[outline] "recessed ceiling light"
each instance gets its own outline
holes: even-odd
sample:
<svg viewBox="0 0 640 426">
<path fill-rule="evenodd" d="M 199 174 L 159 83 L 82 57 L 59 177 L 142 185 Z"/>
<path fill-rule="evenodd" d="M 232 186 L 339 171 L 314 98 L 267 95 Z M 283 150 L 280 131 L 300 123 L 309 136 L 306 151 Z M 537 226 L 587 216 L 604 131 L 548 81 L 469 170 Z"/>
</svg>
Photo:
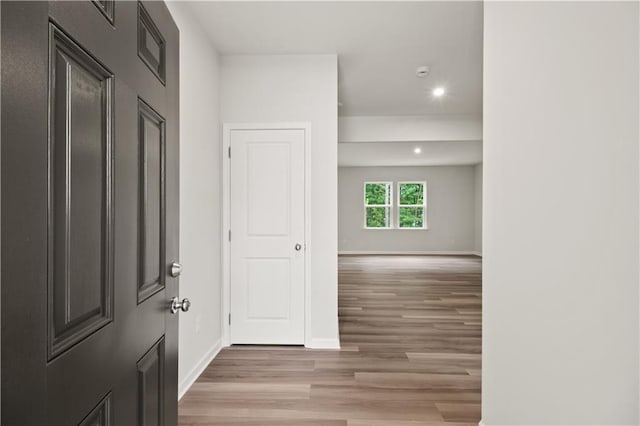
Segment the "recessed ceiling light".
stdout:
<svg viewBox="0 0 640 426">
<path fill-rule="evenodd" d="M 432 93 L 434 97 L 441 97 L 446 93 L 445 88 L 440 86 L 433 89 Z"/>
<path fill-rule="evenodd" d="M 415 154 L 419 154 L 421 153 L 421 149 L 420 147 L 416 147 L 415 149 L 414 147 L 414 152 Z"/>
</svg>

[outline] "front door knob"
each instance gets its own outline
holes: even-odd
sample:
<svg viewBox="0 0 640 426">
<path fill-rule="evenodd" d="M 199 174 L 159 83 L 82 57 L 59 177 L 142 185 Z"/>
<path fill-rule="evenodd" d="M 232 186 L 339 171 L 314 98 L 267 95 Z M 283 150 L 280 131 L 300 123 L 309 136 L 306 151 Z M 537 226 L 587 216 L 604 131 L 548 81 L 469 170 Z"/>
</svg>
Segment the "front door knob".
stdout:
<svg viewBox="0 0 640 426">
<path fill-rule="evenodd" d="M 298 243 L 294 245 L 294 247 L 296 251 L 300 251 L 302 247 L 302 245 Z"/>
<path fill-rule="evenodd" d="M 188 298 L 184 298 L 181 302 L 178 297 L 174 297 L 171 302 L 171 313 L 174 314 L 178 312 L 180 310 L 184 312 L 186 312 L 190 309 L 191 303 Z"/>
</svg>

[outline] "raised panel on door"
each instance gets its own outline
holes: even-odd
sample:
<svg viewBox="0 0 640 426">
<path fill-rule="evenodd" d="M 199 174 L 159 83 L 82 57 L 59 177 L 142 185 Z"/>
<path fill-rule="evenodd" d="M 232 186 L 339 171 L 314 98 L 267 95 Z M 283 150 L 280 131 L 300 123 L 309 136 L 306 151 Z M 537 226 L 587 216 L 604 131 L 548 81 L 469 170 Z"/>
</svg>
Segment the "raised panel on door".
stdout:
<svg viewBox="0 0 640 426">
<path fill-rule="evenodd" d="M 113 280 L 112 259 L 112 187 L 111 183 L 112 145 L 112 74 L 52 23 L 50 29 L 50 121 L 49 144 L 49 260 L 48 283 L 49 311 L 49 358 L 53 358 L 112 321 Z"/>
<path fill-rule="evenodd" d="M 164 204 L 165 120 L 147 104 L 139 98 L 139 165 L 139 220 L 138 224 L 139 232 L 139 258 L 138 263 L 139 271 L 138 302 L 140 303 L 164 288 L 165 283 L 164 264 Z"/>
<path fill-rule="evenodd" d="M 165 54 L 165 42 L 164 37 L 156 25 L 149 13 L 143 5 L 139 2 L 138 7 L 138 53 L 140 57 L 158 79 L 165 85 L 166 64 Z"/>
<path fill-rule="evenodd" d="M 232 232 L 231 251 L 231 343 L 278 344 L 304 344 L 304 250 L 295 250 L 298 243 L 301 249 L 304 243 L 304 130 L 234 130 L 231 134 L 231 228 Z"/>
<path fill-rule="evenodd" d="M 291 316 L 291 284 L 292 278 L 291 262 L 289 258 L 246 258 L 245 263 L 245 273 L 247 310 L 246 315 L 247 320 L 289 320 Z"/>
<path fill-rule="evenodd" d="M 111 392 L 105 396 L 93 410 L 84 418 L 80 424 L 80 426 L 109 426 L 112 424 L 111 409 Z"/>
<path fill-rule="evenodd" d="M 159 426 L 164 424 L 163 414 L 164 386 L 165 376 L 164 361 L 165 353 L 164 336 L 138 361 L 137 365 L 138 387 L 137 409 L 139 426 Z"/>
<path fill-rule="evenodd" d="M 291 147 L 289 142 L 259 142 L 247 142 L 245 147 L 246 153 L 246 194 L 247 198 L 246 215 L 246 235 L 253 238 L 268 237 L 280 237 L 287 238 L 291 236 L 290 218 L 291 212 Z"/>
<path fill-rule="evenodd" d="M 115 0 L 91 0 L 98 9 L 103 15 L 108 22 L 112 25 L 116 24 L 115 23 Z"/>
</svg>

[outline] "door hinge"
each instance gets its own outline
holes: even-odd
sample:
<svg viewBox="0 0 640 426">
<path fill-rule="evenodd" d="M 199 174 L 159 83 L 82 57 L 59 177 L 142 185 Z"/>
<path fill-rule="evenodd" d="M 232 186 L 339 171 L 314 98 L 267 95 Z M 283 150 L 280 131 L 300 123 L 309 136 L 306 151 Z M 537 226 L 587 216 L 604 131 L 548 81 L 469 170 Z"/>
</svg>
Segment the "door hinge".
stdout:
<svg viewBox="0 0 640 426">
<path fill-rule="evenodd" d="M 228 322 L 230 326 L 231 324 L 231 314 L 229 313 L 228 318 Z"/>
<path fill-rule="evenodd" d="M 228 240 L 231 241 L 231 230 L 229 230 L 228 235 Z"/>
<path fill-rule="evenodd" d="M 231 148 L 229 145 L 228 150 L 228 158 L 231 158 Z"/>
</svg>

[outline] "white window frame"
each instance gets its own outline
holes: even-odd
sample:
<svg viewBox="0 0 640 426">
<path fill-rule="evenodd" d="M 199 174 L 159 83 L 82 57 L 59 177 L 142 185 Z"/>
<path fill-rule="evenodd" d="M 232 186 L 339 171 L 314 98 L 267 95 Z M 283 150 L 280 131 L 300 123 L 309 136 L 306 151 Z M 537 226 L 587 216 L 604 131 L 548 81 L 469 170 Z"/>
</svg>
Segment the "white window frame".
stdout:
<svg viewBox="0 0 640 426">
<path fill-rule="evenodd" d="M 428 230 L 427 219 L 427 181 L 397 181 L 397 212 L 396 229 L 403 230 Z M 422 184 L 423 188 L 423 204 L 413 205 L 402 205 L 400 202 L 401 189 L 399 188 L 404 184 Z M 400 208 L 422 208 L 423 214 L 423 227 L 400 227 Z"/>
<path fill-rule="evenodd" d="M 392 181 L 365 181 L 363 184 L 363 198 L 362 200 L 364 208 L 363 209 L 363 223 L 364 229 L 371 230 L 383 230 L 394 229 L 394 212 L 393 203 L 394 199 L 393 195 L 394 189 L 394 185 Z M 389 189 L 388 200 L 388 204 L 380 205 L 376 204 L 372 205 L 368 205 L 366 199 L 366 186 L 369 184 L 383 184 L 387 185 Z M 371 207 L 378 208 L 388 208 L 389 214 L 388 222 L 389 226 L 383 227 L 371 227 L 367 226 L 367 208 Z"/>
</svg>

